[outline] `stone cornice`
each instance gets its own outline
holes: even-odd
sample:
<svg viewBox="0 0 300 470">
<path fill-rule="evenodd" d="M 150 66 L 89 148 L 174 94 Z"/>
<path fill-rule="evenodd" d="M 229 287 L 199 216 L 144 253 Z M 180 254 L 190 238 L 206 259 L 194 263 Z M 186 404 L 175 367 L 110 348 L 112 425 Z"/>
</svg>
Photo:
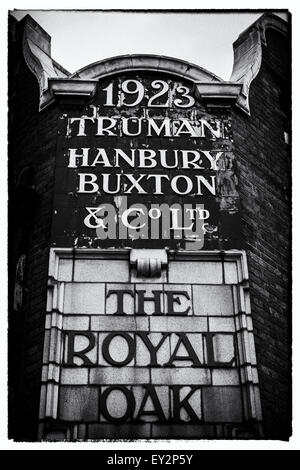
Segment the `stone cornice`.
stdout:
<svg viewBox="0 0 300 470">
<path fill-rule="evenodd" d="M 98 81 L 99 80 L 87 80 L 82 79 L 58 78 L 48 78 L 49 92 L 52 98 L 72 96 L 76 97 L 82 97 L 88 100 L 88 99 L 92 98 L 95 93 Z"/>
<path fill-rule="evenodd" d="M 200 83 L 195 83 L 195 92 L 198 97 L 207 102 L 216 100 L 226 102 L 235 102 L 238 98 L 240 94 L 242 86 L 243 85 L 235 83 L 229 82 L 211 83 L 198 82 Z"/>
</svg>

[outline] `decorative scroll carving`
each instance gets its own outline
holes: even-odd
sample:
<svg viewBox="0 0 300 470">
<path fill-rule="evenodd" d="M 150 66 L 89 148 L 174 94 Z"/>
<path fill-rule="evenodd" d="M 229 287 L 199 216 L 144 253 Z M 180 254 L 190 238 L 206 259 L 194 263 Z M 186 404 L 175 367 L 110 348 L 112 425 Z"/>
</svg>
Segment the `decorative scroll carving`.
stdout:
<svg viewBox="0 0 300 470">
<path fill-rule="evenodd" d="M 164 250 L 147 250 L 143 249 L 139 250 L 133 249 L 130 254 L 130 264 L 132 267 L 136 267 L 137 277 L 161 277 L 162 268 L 165 268 L 167 265 L 167 252 Z"/>
<path fill-rule="evenodd" d="M 267 13 L 242 33 L 238 38 L 233 45 L 234 51 L 234 62 L 232 74 L 230 80 L 232 82 L 242 84 L 242 89 L 237 101 L 237 105 L 250 116 L 249 94 L 250 85 L 259 72 L 261 66 L 262 56 L 262 44 L 266 46 L 266 31 L 268 27 L 276 30 L 286 36 L 288 33 L 288 26 L 286 22 L 274 15 Z"/>
</svg>

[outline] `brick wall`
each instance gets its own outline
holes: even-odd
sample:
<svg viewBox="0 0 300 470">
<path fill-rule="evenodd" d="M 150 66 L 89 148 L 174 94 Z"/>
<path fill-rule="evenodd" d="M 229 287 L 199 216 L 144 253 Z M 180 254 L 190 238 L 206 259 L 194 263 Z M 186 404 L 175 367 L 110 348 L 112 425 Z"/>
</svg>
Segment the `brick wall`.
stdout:
<svg viewBox="0 0 300 470">
<path fill-rule="evenodd" d="M 8 238 L 9 244 L 9 375 L 10 425 L 9 437 L 24 440 L 37 440 L 37 425 L 45 315 L 46 290 L 53 186 L 54 161 L 55 155 L 57 110 L 49 108 L 41 113 L 39 111 L 39 86 L 36 78 L 27 67 L 22 53 L 22 39 L 23 27 L 21 21 L 16 28 L 16 22 L 11 18 L 9 37 L 10 45 L 9 68 L 9 107 L 10 111 L 9 132 L 9 228 Z M 16 264 L 20 254 L 25 254 L 27 259 L 26 264 L 22 308 L 16 312 L 13 307 L 13 298 Z"/>
<path fill-rule="evenodd" d="M 290 244 L 291 230 L 290 213 L 291 209 L 290 200 L 291 173 L 290 148 L 284 138 L 284 132 L 289 132 L 290 67 L 289 46 L 288 40 L 281 34 L 272 30 L 266 30 L 267 46 L 263 46 L 262 68 L 250 87 L 250 104 L 251 116 L 247 117 L 237 112 L 233 119 L 233 129 L 239 173 L 239 188 L 242 210 L 243 230 L 248 256 L 253 319 L 261 391 L 265 437 L 287 439 L 291 432 L 291 401 L 290 392 L 291 388 L 290 347 L 291 301 L 290 297 L 291 285 L 291 251 Z"/>
</svg>

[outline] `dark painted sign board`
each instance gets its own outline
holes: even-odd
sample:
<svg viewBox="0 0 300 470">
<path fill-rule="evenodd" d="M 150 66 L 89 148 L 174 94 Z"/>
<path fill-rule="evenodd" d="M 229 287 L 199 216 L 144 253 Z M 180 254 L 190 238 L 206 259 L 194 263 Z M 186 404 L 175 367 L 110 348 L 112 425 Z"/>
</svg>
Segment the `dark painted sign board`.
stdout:
<svg viewBox="0 0 300 470">
<path fill-rule="evenodd" d="M 108 247 L 163 248 L 195 250 L 240 248 L 240 223 L 235 156 L 229 108 L 206 108 L 194 92 L 193 83 L 162 74 L 141 72 L 108 77 L 99 81 L 98 90 L 91 103 L 85 107 L 69 106 L 63 109 L 58 126 L 53 232 L 52 237 L 52 246 L 104 248 Z"/>
</svg>

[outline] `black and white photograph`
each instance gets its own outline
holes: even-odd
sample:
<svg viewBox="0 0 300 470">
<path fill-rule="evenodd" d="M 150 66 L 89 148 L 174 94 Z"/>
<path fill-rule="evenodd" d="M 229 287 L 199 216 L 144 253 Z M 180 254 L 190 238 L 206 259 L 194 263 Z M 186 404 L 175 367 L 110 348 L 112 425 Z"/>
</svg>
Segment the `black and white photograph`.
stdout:
<svg viewBox="0 0 300 470">
<path fill-rule="evenodd" d="M 293 391 L 292 368 L 296 361 L 292 349 L 292 43 L 293 11 L 283 8 L 210 10 L 193 8 L 126 8 L 70 9 L 7 8 L 7 186 L 8 190 L 7 269 L 7 440 L 14 445 L 26 443 L 91 446 L 113 442 L 143 444 L 168 443 L 174 449 L 201 442 L 219 444 L 277 442 L 287 444 L 293 437 Z M 189 452 L 183 453 L 170 463 L 191 464 Z M 124 464 L 123 458 L 113 454 L 108 464 Z"/>
</svg>

